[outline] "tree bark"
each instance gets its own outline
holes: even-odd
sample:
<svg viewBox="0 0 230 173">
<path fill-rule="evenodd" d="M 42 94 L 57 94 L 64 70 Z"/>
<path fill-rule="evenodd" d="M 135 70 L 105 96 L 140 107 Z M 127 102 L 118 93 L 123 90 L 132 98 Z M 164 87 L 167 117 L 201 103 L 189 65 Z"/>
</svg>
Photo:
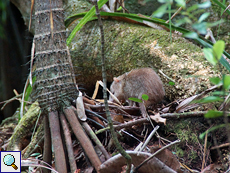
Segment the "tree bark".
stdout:
<svg viewBox="0 0 230 173">
<path fill-rule="evenodd" d="M 63 108 L 71 105 L 71 100 L 76 99 L 78 95 L 76 85 L 73 74 L 72 64 L 68 48 L 66 45 L 66 40 L 67 36 L 64 24 L 64 11 L 62 6 L 62 0 L 51 1 L 47 0 L 35 0 L 35 34 L 34 39 L 36 48 L 35 57 L 35 63 L 36 69 L 34 73 L 36 77 L 36 81 L 33 90 L 34 92 L 32 96 L 34 100 L 38 100 L 40 106 L 43 111 L 47 111 L 49 112 L 59 110 Z"/>
</svg>

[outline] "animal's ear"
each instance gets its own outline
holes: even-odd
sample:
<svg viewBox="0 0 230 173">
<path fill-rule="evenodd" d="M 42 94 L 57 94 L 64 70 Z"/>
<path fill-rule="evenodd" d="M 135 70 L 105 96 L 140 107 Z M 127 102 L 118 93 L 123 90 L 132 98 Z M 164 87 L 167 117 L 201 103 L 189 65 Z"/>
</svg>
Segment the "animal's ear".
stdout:
<svg viewBox="0 0 230 173">
<path fill-rule="evenodd" d="M 120 80 L 118 78 L 114 77 L 113 79 L 115 82 L 119 82 Z"/>
</svg>

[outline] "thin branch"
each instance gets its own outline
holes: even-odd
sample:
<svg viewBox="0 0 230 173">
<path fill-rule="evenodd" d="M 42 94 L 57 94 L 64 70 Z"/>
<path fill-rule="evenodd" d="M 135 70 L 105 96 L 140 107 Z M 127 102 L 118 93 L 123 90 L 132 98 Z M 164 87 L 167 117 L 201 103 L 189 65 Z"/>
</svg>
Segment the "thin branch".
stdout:
<svg viewBox="0 0 230 173">
<path fill-rule="evenodd" d="M 200 111 L 198 112 L 194 112 L 178 113 L 168 113 L 160 115 L 163 118 L 180 118 L 197 117 L 202 116 L 208 112 L 206 111 Z M 119 130 L 123 128 L 128 128 L 133 126 L 134 125 L 141 124 L 149 122 L 147 118 L 143 118 L 133 121 L 128 122 L 124 124 L 114 125 L 114 129 L 117 130 Z M 97 134 L 101 133 L 110 129 L 108 128 L 110 127 L 106 127 L 106 128 L 98 130 L 96 133 Z"/>
<path fill-rule="evenodd" d="M 177 15 L 178 15 L 180 11 L 181 11 L 183 7 L 181 7 L 172 15 L 171 20 Z M 189 0 L 187 0 L 186 3 L 187 4 L 191 1 Z M 169 23 L 169 20 L 167 20 L 166 23 Z"/>
<path fill-rule="evenodd" d="M 206 154 L 207 146 L 207 139 L 208 133 L 206 133 L 205 138 L 204 148 L 203 157 L 202 166 L 201 170 L 203 170 L 206 162 L 205 161 Z"/>
<path fill-rule="evenodd" d="M 109 125 L 111 134 L 114 142 L 118 150 L 121 154 L 126 160 L 127 164 L 127 167 L 126 172 L 129 173 L 131 169 L 131 156 L 127 154 L 120 144 L 117 138 L 115 131 L 113 127 L 113 123 L 111 118 L 109 109 L 108 105 L 107 94 L 106 88 L 107 90 L 106 82 L 107 84 L 106 75 L 105 62 L 104 45 L 104 34 L 102 22 L 100 14 L 98 7 L 97 1 L 95 1 L 96 14 L 98 18 L 98 21 L 101 34 L 101 53 L 102 65 L 102 69 L 103 87 L 103 96 L 105 104 L 106 116 L 107 116 L 108 124 Z"/>
<path fill-rule="evenodd" d="M 158 124 L 152 131 L 146 140 L 145 143 L 144 143 L 139 151 L 143 151 L 144 149 L 147 145 L 151 139 L 152 137 L 158 129 L 159 128 Z"/>
<path fill-rule="evenodd" d="M 130 13 L 124 6 L 124 2 L 123 4 L 124 0 L 122 2 L 122 3 L 118 0 L 117 1 L 119 4 L 123 9 L 123 13 L 125 13 L 125 11 L 129 14 Z"/>
<path fill-rule="evenodd" d="M 87 133 L 87 134 L 91 136 L 92 140 L 94 141 L 105 157 L 107 159 L 111 158 L 107 151 L 106 151 L 104 147 L 93 131 L 90 126 L 89 126 L 87 122 L 82 122 L 83 127 Z"/>
<path fill-rule="evenodd" d="M 3 110 L 7 104 L 9 104 L 11 102 L 16 100 L 20 100 L 21 97 L 22 95 L 22 94 L 18 95 L 5 101 L 0 102 L 0 104 L 3 104 L 3 106 L 1 107 L 1 110 Z M 3 103 L 4 103 L 4 104 Z"/>
</svg>

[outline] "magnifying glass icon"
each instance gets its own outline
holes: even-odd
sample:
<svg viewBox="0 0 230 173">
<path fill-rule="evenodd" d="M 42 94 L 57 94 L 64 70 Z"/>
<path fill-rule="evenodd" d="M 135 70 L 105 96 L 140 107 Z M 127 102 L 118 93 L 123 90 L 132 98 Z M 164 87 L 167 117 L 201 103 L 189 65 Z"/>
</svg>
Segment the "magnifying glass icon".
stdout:
<svg viewBox="0 0 230 173">
<path fill-rule="evenodd" d="M 15 164 L 15 159 L 13 155 L 9 154 L 8 154 L 4 156 L 3 160 L 4 164 L 8 166 L 12 166 L 16 171 L 18 168 Z"/>
</svg>

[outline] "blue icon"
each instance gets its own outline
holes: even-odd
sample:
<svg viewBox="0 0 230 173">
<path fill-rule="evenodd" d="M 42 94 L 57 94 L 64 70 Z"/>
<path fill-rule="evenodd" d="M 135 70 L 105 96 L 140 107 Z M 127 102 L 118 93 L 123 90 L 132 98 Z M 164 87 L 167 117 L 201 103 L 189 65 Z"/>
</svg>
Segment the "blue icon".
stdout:
<svg viewBox="0 0 230 173">
<path fill-rule="evenodd" d="M 15 164 L 15 159 L 13 155 L 9 154 L 8 154 L 4 156 L 3 160 L 4 164 L 8 166 L 12 166 L 16 171 L 18 168 Z"/>
</svg>

